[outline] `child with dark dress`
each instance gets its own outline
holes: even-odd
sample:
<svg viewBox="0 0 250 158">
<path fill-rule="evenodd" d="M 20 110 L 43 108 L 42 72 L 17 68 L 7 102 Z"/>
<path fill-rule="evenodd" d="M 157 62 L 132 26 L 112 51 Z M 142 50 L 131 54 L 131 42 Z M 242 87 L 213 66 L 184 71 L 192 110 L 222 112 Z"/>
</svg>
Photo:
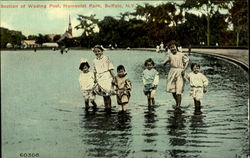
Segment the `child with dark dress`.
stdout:
<svg viewBox="0 0 250 158">
<path fill-rule="evenodd" d="M 129 102 L 130 94 L 132 86 L 131 82 L 127 76 L 126 76 L 127 74 L 124 66 L 123 65 L 119 65 L 117 68 L 117 76 L 115 76 L 113 83 L 115 86 L 116 94 L 117 98 L 117 102 L 121 107 L 121 112 L 124 112 L 125 110 L 125 105 Z"/>
</svg>

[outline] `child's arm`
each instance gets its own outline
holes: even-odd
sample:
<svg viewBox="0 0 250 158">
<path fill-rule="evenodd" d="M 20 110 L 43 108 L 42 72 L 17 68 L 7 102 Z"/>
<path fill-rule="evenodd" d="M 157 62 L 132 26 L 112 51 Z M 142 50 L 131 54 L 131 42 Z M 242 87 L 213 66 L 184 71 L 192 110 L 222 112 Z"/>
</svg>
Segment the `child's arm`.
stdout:
<svg viewBox="0 0 250 158">
<path fill-rule="evenodd" d="M 106 58 L 106 62 L 108 66 L 108 70 L 110 73 L 113 79 L 115 78 L 115 76 L 113 72 L 114 68 L 114 67 L 109 58 L 106 56 L 105 60 Z"/>
<path fill-rule="evenodd" d="M 143 75 L 142 79 L 143 83 L 144 86 L 146 83 L 146 81 Z"/>
<path fill-rule="evenodd" d="M 167 58 L 161 63 L 164 65 L 168 64 L 170 61 L 169 56 L 167 56 Z"/>
<path fill-rule="evenodd" d="M 131 91 L 132 87 L 132 84 L 130 80 L 128 78 L 126 81 L 126 90 L 127 90 Z"/>
<path fill-rule="evenodd" d="M 156 88 L 159 83 L 159 76 L 160 75 L 156 74 L 153 82 L 153 87 Z"/>
<path fill-rule="evenodd" d="M 184 54 L 182 59 L 183 61 L 183 66 L 184 66 L 182 74 L 183 78 L 185 76 L 185 72 L 188 66 L 189 58 L 188 56 Z"/>
<path fill-rule="evenodd" d="M 204 75 L 202 75 L 203 83 L 203 90 L 205 94 L 207 91 L 208 84 L 208 80 L 206 76 Z"/>
<path fill-rule="evenodd" d="M 183 62 L 184 66 L 183 64 L 184 68 L 184 72 L 186 70 L 189 62 L 189 58 L 185 53 L 183 56 Z"/>
<path fill-rule="evenodd" d="M 97 82 L 96 76 L 97 72 L 93 72 L 94 76 L 94 83 L 98 83 Z"/>
<path fill-rule="evenodd" d="M 184 79 L 190 81 L 190 77 L 189 74 L 185 73 L 184 74 Z"/>
<path fill-rule="evenodd" d="M 82 84 L 83 86 L 83 81 L 82 83 L 80 76 L 78 80 L 79 80 L 79 85 L 81 92 L 83 89 L 81 88 L 83 88 Z"/>
<path fill-rule="evenodd" d="M 113 69 L 110 69 L 109 71 L 113 79 L 115 78 L 115 76 L 113 72 Z"/>
</svg>

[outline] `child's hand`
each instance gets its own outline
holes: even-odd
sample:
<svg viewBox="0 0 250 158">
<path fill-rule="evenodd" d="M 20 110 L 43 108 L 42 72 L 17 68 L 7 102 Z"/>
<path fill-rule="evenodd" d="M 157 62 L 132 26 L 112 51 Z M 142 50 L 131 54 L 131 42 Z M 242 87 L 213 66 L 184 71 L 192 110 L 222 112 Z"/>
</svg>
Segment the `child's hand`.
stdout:
<svg viewBox="0 0 250 158">
<path fill-rule="evenodd" d="M 203 92 L 206 93 L 207 91 L 207 87 L 204 87 Z"/>
<path fill-rule="evenodd" d="M 185 71 L 182 71 L 181 74 L 183 78 L 185 75 Z"/>
<path fill-rule="evenodd" d="M 152 88 L 155 89 L 157 88 L 157 85 L 152 85 Z"/>
<path fill-rule="evenodd" d="M 114 85 L 116 85 L 116 81 L 115 78 L 113 78 L 112 83 Z"/>
</svg>

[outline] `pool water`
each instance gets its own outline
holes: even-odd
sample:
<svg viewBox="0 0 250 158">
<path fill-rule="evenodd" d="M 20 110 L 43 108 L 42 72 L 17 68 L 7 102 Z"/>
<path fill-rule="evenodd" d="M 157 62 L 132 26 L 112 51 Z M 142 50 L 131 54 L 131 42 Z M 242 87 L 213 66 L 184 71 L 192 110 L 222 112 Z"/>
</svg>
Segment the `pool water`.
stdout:
<svg viewBox="0 0 250 158">
<path fill-rule="evenodd" d="M 187 82 L 183 95 L 181 111 L 175 111 L 173 107 L 175 103 L 171 94 L 165 92 L 166 84 L 166 76 L 169 70 L 169 66 L 164 66 L 159 63 L 164 59 L 164 54 L 146 51 L 131 51 L 117 50 L 104 52 L 110 59 L 115 67 L 123 63 L 133 86 L 130 102 L 127 106 L 127 112 L 123 114 L 117 114 L 118 108 L 115 97 L 112 97 L 113 113 L 108 116 L 103 110 L 103 99 L 98 96 L 96 100 L 99 108 L 99 112 L 86 114 L 83 108 L 84 102 L 80 92 L 78 83 L 80 58 L 85 57 L 92 64 L 95 55 L 90 51 L 81 51 L 71 50 L 62 56 L 59 51 L 40 50 L 36 52 L 30 51 L 1 51 L 1 84 L 2 154 L 2 158 L 17 158 L 30 153 L 36 154 L 41 158 L 109 158 L 113 157 L 142 158 L 181 157 L 232 158 L 245 157 L 249 155 L 248 106 L 249 91 L 248 82 L 248 74 L 238 66 L 213 57 L 190 54 L 190 61 L 200 63 L 202 72 L 206 75 L 209 80 L 208 91 L 201 100 L 203 113 L 199 115 L 194 114 L 193 100 L 189 95 L 188 91 L 189 87 Z M 144 61 L 150 57 L 157 63 L 155 67 L 160 73 L 160 81 L 157 91 L 155 111 L 147 111 L 147 100 L 143 92 L 143 87 L 141 79 L 141 75 L 144 68 Z M 188 67 L 188 72 L 192 71 Z"/>
</svg>

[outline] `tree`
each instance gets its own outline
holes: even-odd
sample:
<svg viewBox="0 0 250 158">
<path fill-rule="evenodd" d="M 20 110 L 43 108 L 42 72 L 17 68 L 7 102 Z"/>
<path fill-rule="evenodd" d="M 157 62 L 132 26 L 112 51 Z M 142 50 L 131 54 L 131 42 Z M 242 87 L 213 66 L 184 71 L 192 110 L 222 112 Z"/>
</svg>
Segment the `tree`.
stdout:
<svg viewBox="0 0 250 158">
<path fill-rule="evenodd" d="M 5 48 L 7 44 L 7 43 L 11 43 L 12 45 L 12 46 L 16 47 L 20 47 L 22 39 L 23 40 L 27 38 L 23 35 L 22 36 L 22 32 L 19 31 L 9 30 L 5 28 L 0 27 L 0 36 L 1 48 Z"/>
<path fill-rule="evenodd" d="M 36 40 L 37 45 L 38 44 L 42 44 L 47 42 L 51 42 L 51 40 L 48 35 L 45 35 L 39 34 Z"/>
<path fill-rule="evenodd" d="M 90 15 L 91 16 L 78 15 L 77 21 L 78 19 L 79 21 L 81 23 L 76 26 L 75 25 L 75 29 L 82 29 L 83 31 L 82 36 L 81 34 L 81 38 L 84 39 L 80 41 L 84 41 L 83 40 L 87 42 L 85 43 L 80 42 L 82 43 L 80 44 L 83 44 L 88 47 L 90 47 L 91 43 L 91 39 L 92 39 L 95 33 L 94 29 L 97 27 L 98 19 L 96 19 L 94 14 Z"/>
<path fill-rule="evenodd" d="M 210 46 L 210 38 L 211 34 L 210 23 L 212 22 L 210 22 L 212 15 L 213 15 L 217 12 L 222 9 L 227 9 L 227 4 L 231 1 L 227 0 L 222 1 L 214 0 L 185 0 L 185 3 L 181 5 L 182 8 L 187 10 L 192 9 L 197 9 L 199 13 L 206 16 L 207 25 L 206 34 L 205 32 L 207 39 L 207 46 Z"/>
<path fill-rule="evenodd" d="M 239 46 L 239 44 L 243 44 L 247 45 L 247 41 L 248 37 L 247 38 L 248 22 L 248 2 L 245 0 L 236 0 L 232 2 L 232 5 L 228 12 L 231 14 L 228 14 L 229 18 L 229 20 L 233 25 L 233 29 L 236 33 L 236 46 Z"/>
<path fill-rule="evenodd" d="M 61 35 L 55 35 L 53 39 L 53 42 L 57 42 L 61 37 Z"/>
</svg>

